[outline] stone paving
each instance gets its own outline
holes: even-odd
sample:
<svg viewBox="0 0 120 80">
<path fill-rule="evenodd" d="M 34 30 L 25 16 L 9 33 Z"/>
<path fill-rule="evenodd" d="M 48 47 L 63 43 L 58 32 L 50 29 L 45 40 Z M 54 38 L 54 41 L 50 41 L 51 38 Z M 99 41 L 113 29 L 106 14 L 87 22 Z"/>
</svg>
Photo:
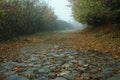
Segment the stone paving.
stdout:
<svg viewBox="0 0 120 80">
<path fill-rule="evenodd" d="M 0 75 L 1 73 L 4 77 L 5 76 L 4 80 L 120 80 L 120 60 L 115 60 L 115 59 L 111 57 L 109 53 L 102 53 L 98 51 L 92 50 L 80 50 L 82 51 L 71 50 L 67 51 L 63 49 L 61 49 L 59 45 L 54 45 L 54 48 L 47 52 L 46 49 L 51 46 L 47 46 L 46 48 L 42 48 L 40 44 L 38 45 L 29 47 L 21 48 L 19 54 L 20 52 L 20 58 L 19 56 L 15 63 L 11 61 L 9 62 L 0 63 Z M 42 51 L 34 53 L 36 50 L 40 50 L 38 49 L 42 49 Z M 56 48 L 59 49 L 59 52 L 56 52 L 55 50 Z"/>
</svg>

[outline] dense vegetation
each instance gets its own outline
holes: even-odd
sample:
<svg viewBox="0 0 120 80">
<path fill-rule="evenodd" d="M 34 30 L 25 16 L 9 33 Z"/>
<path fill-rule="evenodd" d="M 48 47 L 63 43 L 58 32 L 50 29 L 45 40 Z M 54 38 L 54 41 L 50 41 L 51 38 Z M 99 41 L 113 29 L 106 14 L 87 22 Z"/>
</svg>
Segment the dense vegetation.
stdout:
<svg viewBox="0 0 120 80">
<path fill-rule="evenodd" d="M 58 20 L 54 21 L 54 22 L 52 26 L 52 30 L 68 30 L 73 28 L 73 25 L 65 21 L 61 20 Z"/>
<path fill-rule="evenodd" d="M 22 35 L 29 35 L 37 32 L 46 31 L 50 30 L 50 28 L 52 24 L 56 19 L 56 17 L 54 13 L 50 7 L 45 3 L 41 0 L 0 0 L 0 40 L 7 40 L 12 38 L 21 36 Z"/>
<path fill-rule="evenodd" d="M 120 20 L 120 0 L 69 0 L 71 3 L 73 11 L 73 15 L 76 20 L 83 23 L 88 23 L 90 25 L 97 26 L 102 24 L 111 23 L 118 23 L 120 22 L 119 18 Z"/>
</svg>

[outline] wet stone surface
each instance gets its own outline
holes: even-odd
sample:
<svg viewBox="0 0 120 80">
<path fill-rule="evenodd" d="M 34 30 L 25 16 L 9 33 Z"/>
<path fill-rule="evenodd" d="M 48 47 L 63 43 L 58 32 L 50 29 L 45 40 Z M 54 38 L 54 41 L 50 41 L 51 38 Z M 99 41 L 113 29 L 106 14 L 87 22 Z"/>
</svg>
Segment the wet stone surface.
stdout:
<svg viewBox="0 0 120 80">
<path fill-rule="evenodd" d="M 20 50 L 21 55 L 19 59 L 25 59 L 21 62 L 6 62 L 0 63 L 0 73 L 4 76 L 5 76 L 4 80 L 120 80 L 120 60 L 116 60 L 112 58 L 109 54 L 110 53 L 100 53 L 96 51 L 92 50 L 91 51 L 87 50 L 77 51 L 73 50 L 67 51 L 63 49 L 61 49 L 60 50 L 60 46 L 56 45 L 54 47 L 55 49 L 51 49 L 53 50 L 48 52 L 46 51 L 41 51 L 34 53 L 36 50 L 40 50 L 41 48 L 37 46 L 36 48 L 26 48 L 26 49 L 30 52 L 25 54 L 24 51 L 25 53 L 25 48 L 24 48 Z M 58 48 L 60 52 L 55 52 L 56 47 L 57 48 Z M 30 51 L 31 49 L 31 53 Z"/>
</svg>

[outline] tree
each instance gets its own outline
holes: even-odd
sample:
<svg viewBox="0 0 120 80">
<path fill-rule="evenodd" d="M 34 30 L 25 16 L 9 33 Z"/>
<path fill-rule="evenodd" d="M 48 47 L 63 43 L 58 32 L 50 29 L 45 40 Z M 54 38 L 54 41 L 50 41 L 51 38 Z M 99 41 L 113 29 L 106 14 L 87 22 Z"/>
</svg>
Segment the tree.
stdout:
<svg viewBox="0 0 120 80">
<path fill-rule="evenodd" d="M 39 0 L 3 0 L 1 1 L 0 2 L 0 39 L 3 40 L 3 39 L 7 40 L 12 38 L 21 36 L 22 35 L 28 35 L 38 32 L 43 31 L 50 30 L 50 27 L 52 24 L 56 19 L 56 17 L 53 11 L 46 3 L 42 2 Z M 38 2 L 40 1 L 41 3 Z"/>
<path fill-rule="evenodd" d="M 78 21 L 84 23 L 89 23 L 87 24 L 97 26 L 99 25 L 112 22 L 115 21 L 113 22 L 118 22 L 117 20 L 119 20 L 115 17 L 120 17 L 118 14 L 120 14 L 120 1 L 118 0 L 70 0 L 72 6 L 73 14 L 74 18 Z M 114 20 L 115 18 L 116 20 Z"/>
</svg>

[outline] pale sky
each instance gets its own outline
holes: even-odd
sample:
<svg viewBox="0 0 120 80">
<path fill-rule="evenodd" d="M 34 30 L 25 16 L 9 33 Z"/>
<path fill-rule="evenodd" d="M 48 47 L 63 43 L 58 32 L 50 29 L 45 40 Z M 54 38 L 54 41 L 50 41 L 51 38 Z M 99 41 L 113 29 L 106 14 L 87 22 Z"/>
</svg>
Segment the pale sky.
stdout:
<svg viewBox="0 0 120 80">
<path fill-rule="evenodd" d="M 45 0 L 53 9 L 58 18 L 62 20 L 68 21 L 72 21 L 74 19 L 70 16 L 72 16 L 72 12 L 70 7 L 68 7 L 66 6 L 70 3 L 66 0 Z"/>
</svg>

